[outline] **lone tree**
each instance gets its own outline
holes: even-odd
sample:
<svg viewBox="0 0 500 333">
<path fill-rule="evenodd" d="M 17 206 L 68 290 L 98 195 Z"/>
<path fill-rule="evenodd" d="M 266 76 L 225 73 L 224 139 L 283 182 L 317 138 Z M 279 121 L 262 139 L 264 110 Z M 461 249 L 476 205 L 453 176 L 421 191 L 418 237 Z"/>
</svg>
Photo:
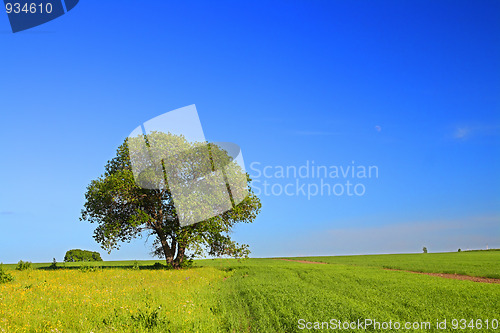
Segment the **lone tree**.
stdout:
<svg viewBox="0 0 500 333">
<path fill-rule="evenodd" d="M 91 251 L 78 249 L 74 249 L 67 251 L 64 258 L 64 262 L 70 262 L 91 261 L 103 261 L 99 253 Z M 56 267 L 56 261 L 54 257 L 53 264 L 52 262 L 53 267 Z"/>
<path fill-rule="evenodd" d="M 167 264 L 175 268 L 182 267 L 190 258 L 206 254 L 213 256 L 247 257 L 250 252 L 247 245 L 232 241 L 229 234 L 237 223 L 251 223 L 260 211 L 261 203 L 250 187 L 251 180 L 248 174 L 241 172 L 245 189 L 228 185 L 228 177 L 238 172 L 236 163 L 231 163 L 232 159 L 225 150 L 213 144 L 190 143 L 183 136 L 154 132 L 153 133 L 135 138 L 127 138 L 117 150 L 116 156 L 106 164 L 104 175 L 90 182 L 85 195 L 86 200 L 80 220 L 99 224 L 94 232 L 94 238 L 108 253 L 120 247 L 120 242 L 129 242 L 134 238 L 142 236 L 154 237 L 152 254 L 165 259 Z M 215 194 L 212 203 L 200 202 L 204 199 L 200 194 L 202 185 L 211 189 L 220 189 L 211 193 L 219 193 L 221 188 L 226 189 L 231 196 L 232 205 L 229 210 L 220 209 L 216 206 L 219 201 Z M 185 224 L 186 215 L 210 216 L 198 223 Z M 209 177 L 220 163 L 227 166 L 223 177 Z M 138 154 L 135 148 L 141 140 L 145 141 L 148 149 L 147 154 Z M 185 191 L 183 196 L 173 195 L 173 184 Z M 134 169 L 141 163 L 147 167 L 138 176 Z M 152 163 L 147 156 L 162 156 L 159 163 Z M 180 211 L 179 204 L 190 207 L 189 211 Z M 239 193 L 245 193 L 237 202 L 232 198 Z M 210 156 L 212 163 L 204 163 L 207 152 Z M 163 150 L 168 150 L 168 159 L 161 154 Z"/>
</svg>

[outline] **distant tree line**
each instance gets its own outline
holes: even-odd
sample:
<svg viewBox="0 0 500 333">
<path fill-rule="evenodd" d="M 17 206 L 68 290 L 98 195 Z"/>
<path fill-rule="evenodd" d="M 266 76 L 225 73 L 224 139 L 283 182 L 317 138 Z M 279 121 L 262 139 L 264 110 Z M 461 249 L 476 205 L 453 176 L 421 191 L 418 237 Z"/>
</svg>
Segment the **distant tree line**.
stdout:
<svg viewBox="0 0 500 333">
<path fill-rule="evenodd" d="M 99 253 L 91 251 L 78 249 L 73 249 L 68 251 L 67 251 L 65 256 L 64 258 L 64 262 L 71 262 L 90 261 L 103 261 Z"/>
<path fill-rule="evenodd" d="M 487 251 L 500 251 L 500 249 L 484 249 L 468 250 L 463 250 L 459 249 L 460 251 L 458 252 L 472 252 Z"/>
</svg>

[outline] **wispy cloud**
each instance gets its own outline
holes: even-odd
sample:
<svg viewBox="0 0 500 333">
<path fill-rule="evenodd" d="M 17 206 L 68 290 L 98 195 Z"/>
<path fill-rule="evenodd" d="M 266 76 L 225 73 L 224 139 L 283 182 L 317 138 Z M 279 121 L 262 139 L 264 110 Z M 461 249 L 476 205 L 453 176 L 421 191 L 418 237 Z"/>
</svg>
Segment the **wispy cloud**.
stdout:
<svg viewBox="0 0 500 333">
<path fill-rule="evenodd" d="M 12 211 L 0 211 L 0 215 L 10 215 L 15 213 Z"/>
<path fill-rule="evenodd" d="M 498 225 L 500 221 L 500 216 L 485 216 L 483 217 L 472 217 L 450 221 L 427 221 L 364 227 L 358 227 L 314 231 L 302 235 L 300 246 L 294 250 L 301 255 L 307 255 L 360 254 L 421 252 L 424 245 L 432 252 L 447 251 L 455 251 L 459 248 L 464 249 L 472 249 L 499 248 L 500 244 Z"/>
<path fill-rule="evenodd" d="M 457 139 L 464 139 L 468 137 L 471 133 L 471 130 L 468 128 L 460 127 L 456 129 L 454 133 L 454 138 Z"/>
<path fill-rule="evenodd" d="M 453 133 L 453 138 L 459 140 L 465 140 L 469 139 L 474 136 L 490 136 L 494 135 L 496 136 L 500 135 L 500 125 L 476 125 L 472 126 L 460 126 L 456 127 Z"/>
</svg>

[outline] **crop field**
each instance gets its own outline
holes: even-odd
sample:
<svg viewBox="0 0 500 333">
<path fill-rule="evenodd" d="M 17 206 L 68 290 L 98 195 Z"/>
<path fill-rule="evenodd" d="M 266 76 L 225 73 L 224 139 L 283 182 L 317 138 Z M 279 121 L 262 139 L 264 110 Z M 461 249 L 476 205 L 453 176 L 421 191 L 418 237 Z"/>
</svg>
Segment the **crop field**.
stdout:
<svg viewBox="0 0 500 333">
<path fill-rule="evenodd" d="M 224 283 L 219 310 L 223 314 L 225 326 L 223 330 L 238 332 L 248 331 L 257 332 L 298 332 L 298 320 L 303 319 L 308 322 L 327 322 L 333 319 L 352 322 L 361 319 L 374 319 L 380 322 L 389 320 L 403 322 L 430 322 L 435 325 L 436 320 L 471 319 L 499 319 L 500 309 L 500 285 L 461 281 L 397 271 L 388 271 L 373 267 L 363 267 L 348 265 L 318 265 L 265 259 L 257 259 L 232 265 L 234 275 Z M 447 331 L 433 328 L 426 331 Z M 369 328 L 365 331 L 377 331 Z M 471 332 L 478 331 L 470 328 Z"/>
<path fill-rule="evenodd" d="M 417 323 L 422 326 L 429 321 L 431 328 L 410 330 L 380 329 L 370 325 L 360 332 L 376 332 L 418 331 L 427 332 L 500 332 L 491 326 L 500 319 L 500 284 L 455 280 L 400 271 L 390 271 L 379 268 L 385 265 L 400 265 L 407 256 L 409 262 L 417 262 L 416 256 L 434 257 L 430 254 L 418 255 L 389 255 L 372 265 L 368 264 L 372 258 L 385 256 L 358 256 L 355 262 L 338 263 L 339 257 L 322 257 L 321 260 L 332 260 L 332 264 L 310 264 L 272 259 L 250 259 L 241 261 L 221 259 L 196 261 L 193 268 L 182 270 L 151 269 L 153 261 L 139 262 L 139 267 L 132 262 L 102 262 L 97 265 L 106 268 L 79 267 L 78 263 L 66 264 L 65 268 L 47 270 L 48 264 L 37 264 L 31 270 L 17 271 L 14 265 L 4 265 L 4 269 L 15 278 L 12 282 L 0 284 L 0 332 L 305 332 L 301 325 L 312 323 L 351 322 L 369 320 L 381 322 Z M 500 261 L 495 259 L 499 254 L 473 252 L 436 255 L 436 262 L 449 255 L 451 262 L 465 258 L 459 266 L 466 272 L 481 271 L 467 255 L 485 256 L 493 261 L 488 269 L 481 266 L 486 275 L 498 273 Z M 474 320 L 474 328 L 452 329 L 452 320 Z M 436 322 L 447 319 L 447 329 L 436 329 Z M 430 260 L 428 269 L 441 269 L 437 263 Z M 323 327 L 315 331 L 337 331 Z M 480 330 L 477 325 L 479 319 L 483 325 Z"/>
<path fill-rule="evenodd" d="M 349 256 L 311 257 L 292 258 L 288 258 L 291 259 L 315 261 L 333 264 L 344 264 L 406 270 L 410 271 L 423 272 L 457 274 L 500 279 L 500 250 L 491 251 L 473 251 L 467 252 L 445 253 L 409 254 L 369 255 Z"/>
</svg>

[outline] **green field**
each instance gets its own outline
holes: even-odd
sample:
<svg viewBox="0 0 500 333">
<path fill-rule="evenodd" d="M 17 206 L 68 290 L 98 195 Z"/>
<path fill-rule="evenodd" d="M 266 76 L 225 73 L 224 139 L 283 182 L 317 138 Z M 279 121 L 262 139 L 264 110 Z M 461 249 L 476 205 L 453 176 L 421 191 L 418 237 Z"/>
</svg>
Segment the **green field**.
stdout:
<svg viewBox="0 0 500 333">
<path fill-rule="evenodd" d="M 500 251 L 476 251 L 449 253 L 405 254 L 371 255 L 349 256 L 317 257 L 311 257 L 289 258 L 290 259 L 315 261 L 333 264 L 344 264 L 405 270 L 419 272 L 447 273 L 492 278 L 500 278 Z"/>
<path fill-rule="evenodd" d="M 195 267 L 184 270 L 149 270 L 155 261 L 141 262 L 141 269 L 132 269 L 133 262 L 103 262 L 98 264 L 109 268 L 92 270 L 80 270 L 77 264 L 67 264 L 65 269 L 45 270 L 50 264 L 37 264 L 38 269 L 23 271 L 14 270 L 15 265 L 8 265 L 7 269 L 16 279 L 12 282 L 0 284 L 0 332 L 304 332 L 300 325 L 317 322 L 371 320 L 404 324 L 418 322 L 422 327 L 428 321 L 432 328 L 423 330 L 385 329 L 366 326 L 364 332 L 420 331 L 425 332 L 500 332 L 500 325 L 496 330 L 490 327 L 500 319 L 500 285 L 448 279 L 399 271 L 390 271 L 379 268 L 385 265 L 399 265 L 413 262 L 422 265 L 414 255 L 389 255 L 383 256 L 331 257 L 320 257 L 337 264 L 308 264 L 271 259 L 227 260 L 196 260 Z M 455 264 L 466 272 L 484 272 L 489 275 L 499 271 L 499 252 L 426 255 L 427 270 L 441 269 L 439 263 L 449 256 L 449 261 L 464 260 Z M 474 320 L 475 328 L 452 329 L 452 319 Z M 488 267 L 476 265 L 470 254 L 491 263 Z M 447 320 L 447 329 L 436 329 L 436 321 Z M 481 319 L 482 329 L 476 329 L 477 319 Z M 376 264 L 369 264 L 373 257 L 377 257 Z M 414 266 L 401 268 L 415 270 Z M 485 330 L 487 320 L 490 328 Z M 337 331 L 324 329 L 316 331 Z"/>
</svg>

